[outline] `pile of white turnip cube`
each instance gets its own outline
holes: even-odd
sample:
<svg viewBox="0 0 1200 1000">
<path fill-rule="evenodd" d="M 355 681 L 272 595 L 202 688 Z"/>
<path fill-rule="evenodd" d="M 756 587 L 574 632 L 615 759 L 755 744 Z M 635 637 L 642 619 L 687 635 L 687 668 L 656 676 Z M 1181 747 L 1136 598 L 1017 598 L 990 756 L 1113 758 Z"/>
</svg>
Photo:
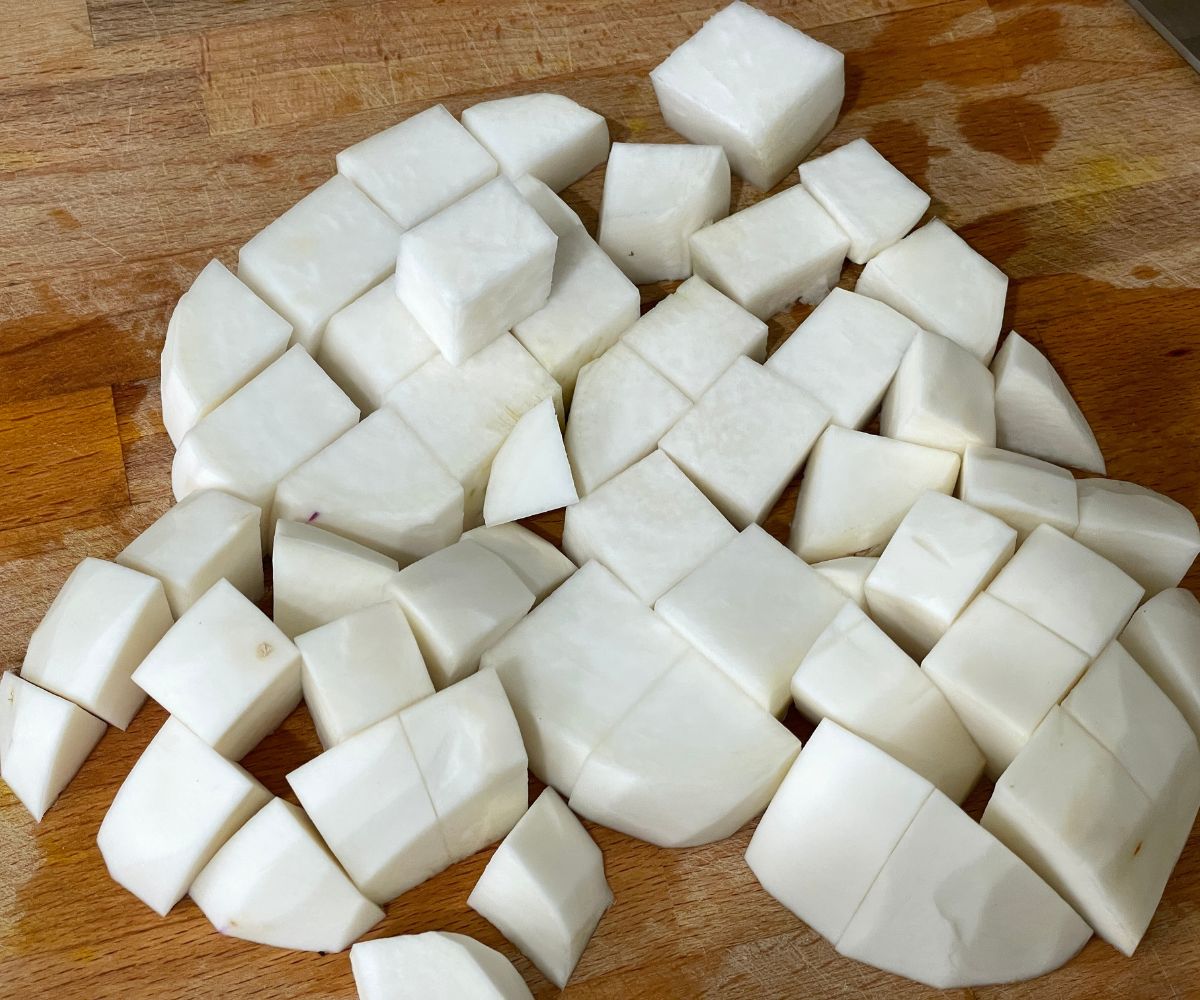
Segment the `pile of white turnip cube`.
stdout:
<svg viewBox="0 0 1200 1000">
<path fill-rule="evenodd" d="M 148 695 L 170 716 L 120 786 L 96 838 L 112 879 L 162 916 L 187 894 L 221 933 L 282 948 L 340 952 L 378 924 L 392 900 L 465 858 L 498 843 L 467 901 L 557 987 L 565 986 L 612 899 L 600 850 L 579 817 L 671 850 L 726 839 L 762 813 L 744 858 L 764 889 L 848 957 L 941 988 L 1034 978 L 1066 963 L 1094 933 L 1128 955 L 1144 936 L 1200 807 L 1200 602 L 1179 586 L 1200 549 L 1196 517 L 1169 498 L 1130 483 L 1073 474 L 1106 472 L 1096 436 L 1045 354 L 1014 331 L 1001 340 L 1008 278 L 937 217 L 927 218 L 931 198 L 861 137 L 809 159 L 835 125 L 844 97 L 843 55 L 786 23 L 738 1 L 718 12 L 649 74 L 665 121 L 686 142 L 611 144 L 606 118 L 557 93 L 505 97 L 452 113 L 437 105 L 338 153 L 336 174 L 240 248 L 236 274 L 214 259 L 177 302 L 163 346 L 161 389 L 176 504 L 111 559 L 87 558 L 70 575 L 31 638 L 22 669 L 0 679 L 0 774 L 39 821 L 111 725 L 126 729 Z M 428 933 L 356 943 L 349 956 L 362 1000 L 530 997 L 528 986 L 504 955 L 460 934 Z M 293 798 L 276 798 L 239 762 L 304 702 L 324 751 L 286 776 Z M 557 194 L 603 163 L 606 174 L 595 235 Z M 787 545 L 761 527 L 795 479 L 800 481 Z M 815 307 L 768 357 L 768 322 L 799 301 Z M 561 549 L 517 522 L 565 509 Z M 959 808 L 985 775 L 993 789 L 980 823 Z M 731 174 L 765 194 L 731 215 Z M 638 283 L 679 282 L 642 315 Z M 783 720 L 793 711 L 817 727 L 805 748 Z M 530 806 L 530 772 L 546 787 Z"/>
</svg>

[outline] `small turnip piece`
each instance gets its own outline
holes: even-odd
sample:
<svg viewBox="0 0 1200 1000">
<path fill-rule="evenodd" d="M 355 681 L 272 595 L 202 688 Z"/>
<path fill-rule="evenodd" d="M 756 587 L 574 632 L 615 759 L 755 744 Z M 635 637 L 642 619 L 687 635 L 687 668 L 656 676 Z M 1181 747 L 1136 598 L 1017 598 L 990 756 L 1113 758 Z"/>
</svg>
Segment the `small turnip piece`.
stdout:
<svg viewBox="0 0 1200 1000">
<path fill-rule="evenodd" d="M 862 609 L 866 609 L 865 588 L 865 581 L 878 562 L 878 557 L 854 556 L 846 556 L 812 564 L 812 568 L 819 573 Z"/>
<path fill-rule="evenodd" d="M 579 500 L 553 400 L 547 398 L 524 414 L 510 433 L 493 461 L 484 503 L 484 522 L 489 526 L 506 523 L 569 506 Z"/>
<path fill-rule="evenodd" d="M 1194 732 L 1200 735 L 1200 604 L 1192 592 L 1182 589 L 1172 589 L 1158 593 L 1136 611 L 1120 637 L 1121 643 L 1170 698 L 1188 720 Z"/>
<path fill-rule="evenodd" d="M 520 975 L 502 954 L 462 935 L 440 932 L 425 933 L 357 942 L 351 949 L 350 958 L 359 1000 L 458 1000 L 469 997 L 473 1000 L 532 1000 L 532 996 Z"/>
<path fill-rule="evenodd" d="M 1073 535 L 1079 521 L 1076 483 L 1069 471 L 1038 459 L 997 448 L 970 446 L 965 449 L 957 494 L 965 502 L 998 517 L 1017 530 L 1020 543 L 1040 524 L 1048 524 L 1068 535 Z"/>
<path fill-rule="evenodd" d="M 463 536 L 484 547 L 502 558 L 535 596 L 535 603 L 544 599 L 576 571 L 576 566 L 563 552 L 554 545 L 520 525 L 510 523 L 488 527 L 476 527 Z"/>
</svg>

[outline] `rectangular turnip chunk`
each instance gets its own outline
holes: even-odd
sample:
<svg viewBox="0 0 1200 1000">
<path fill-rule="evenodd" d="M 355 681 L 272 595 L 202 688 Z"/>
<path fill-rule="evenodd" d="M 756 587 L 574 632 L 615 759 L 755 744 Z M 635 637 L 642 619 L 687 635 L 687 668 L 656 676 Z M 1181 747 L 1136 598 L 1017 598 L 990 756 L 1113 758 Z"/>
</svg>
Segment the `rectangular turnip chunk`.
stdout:
<svg viewBox="0 0 1200 1000">
<path fill-rule="evenodd" d="M 735 2 L 718 13 L 651 72 L 651 80 L 666 124 L 692 142 L 722 144 L 735 172 L 763 191 L 770 188 L 807 155 L 834 126 L 844 97 L 844 61 L 841 53 L 745 3 Z"/>
<path fill-rule="evenodd" d="M 383 279 L 392 268 L 401 229 L 346 178 L 336 174 L 255 235 L 239 252 L 238 277 L 293 326 L 292 342 L 316 353 L 328 318 Z"/>
<path fill-rule="evenodd" d="M 972 506 L 993 514 L 1017 530 L 1020 543 L 1040 524 L 1048 524 L 1068 535 L 1073 535 L 1079 521 L 1076 481 L 1068 470 L 1035 458 L 996 448 L 972 446 L 965 449 L 957 495 Z"/>
<path fill-rule="evenodd" d="M 441 105 L 436 105 L 358 143 L 338 153 L 336 159 L 338 172 L 349 179 L 403 228 L 415 226 L 496 176 L 498 169 L 494 157 Z"/>
<path fill-rule="evenodd" d="M 820 303 L 838 281 L 850 239 L 809 193 L 798 184 L 693 234 L 690 241 L 692 265 L 696 273 L 763 321 L 799 300 L 812 305 Z"/>
<path fill-rule="evenodd" d="M 1146 602 L 1133 616 L 1120 637 L 1121 644 L 1132 653 L 1144 669 L 1173 701 L 1189 722 L 1196 734 L 1200 737 L 1200 602 L 1190 590 L 1170 589 L 1159 593 Z"/>
<path fill-rule="evenodd" d="M 550 294 L 558 238 L 506 177 L 493 180 L 404 234 L 400 239 L 396 267 L 396 290 L 398 297 L 449 362 L 458 365 L 544 306 Z"/>
</svg>

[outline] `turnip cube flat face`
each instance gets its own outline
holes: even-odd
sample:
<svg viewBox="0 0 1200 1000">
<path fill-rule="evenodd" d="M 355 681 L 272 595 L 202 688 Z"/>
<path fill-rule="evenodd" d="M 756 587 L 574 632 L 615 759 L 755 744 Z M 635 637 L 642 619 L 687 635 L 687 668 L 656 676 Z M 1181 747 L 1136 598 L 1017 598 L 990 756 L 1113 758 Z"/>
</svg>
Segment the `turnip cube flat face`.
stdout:
<svg viewBox="0 0 1200 1000">
<path fill-rule="evenodd" d="M 761 363 L 766 359 L 767 325 L 698 277 L 692 276 L 634 323 L 623 336 L 623 342 L 694 402 L 720 377 L 739 356 L 745 355 Z"/>
<path fill-rule="evenodd" d="M 1200 603 L 1189 590 L 1173 589 L 1158 593 L 1136 611 L 1120 637 L 1121 644 L 1132 654 L 1147 673 L 1172 700 L 1189 722 L 1194 732 L 1200 735 Z"/>
<path fill-rule="evenodd" d="M 1105 473 L 1105 461 L 1089 424 L 1061 378 L 1045 355 L 1013 330 L 1005 340 L 992 365 L 995 381 L 997 439 L 1000 447 L 1040 458 L 1055 463 L 1101 474 Z"/>
<path fill-rule="evenodd" d="M 338 153 L 336 159 L 339 174 L 349 179 L 404 229 L 412 228 L 496 176 L 497 165 L 494 159 L 441 104 L 409 118 Z"/>
<path fill-rule="evenodd" d="M 360 1000 L 429 1000 L 433 997 L 469 997 L 475 1000 L 532 1000 L 532 996 L 519 973 L 502 954 L 462 935 L 442 932 L 427 932 L 419 935 L 409 935 L 359 942 L 351 948 L 350 959 L 356 986 Z"/>
<path fill-rule="evenodd" d="M 948 989 L 1027 980 L 1059 968 L 1081 949 L 1092 933 L 1086 923 L 1027 865 L 943 795 L 936 792 L 928 798 L 884 866 L 837 944 L 838 953 L 939 989 Z"/>
<path fill-rule="evenodd" d="M 1143 588 L 1115 565 L 1048 525 L 1041 525 L 1033 532 L 988 588 L 989 593 L 1044 625 L 1093 657 L 1098 655 L 1124 627 L 1144 595 Z"/>
<path fill-rule="evenodd" d="M 225 758 L 239 760 L 279 726 L 298 704 L 301 696 L 300 654 L 294 644 L 259 610 L 226 581 L 220 581 L 175 623 L 132 675 L 136 683 L 169 712 Z"/>
<path fill-rule="evenodd" d="M 539 779 L 569 796 L 586 758 L 651 685 L 688 651 L 688 644 L 599 563 L 587 563 L 483 656 L 481 670 L 495 669 L 515 710 L 530 759 L 530 767 Z"/>
<path fill-rule="evenodd" d="M 294 347 L 208 415 L 187 434 L 175 453 L 172 468 L 172 489 L 177 501 L 201 489 L 218 489 L 258 506 L 265 514 L 271 510 L 276 486 L 288 474 L 358 422 L 359 411 L 301 346 Z M 262 545 L 268 551 L 272 540 L 270 516 L 262 517 Z"/>
<path fill-rule="evenodd" d="M 316 354 L 328 318 L 385 278 L 392 269 L 398 241 L 403 230 L 345 177 L 336 175 L 309 194 L 245 244 L 239 251 L 238 277 L 292 325 L 292 342 Z"/>
<path fill-rule="evenodd" d="M 252 601 L 259 601 L 264 591 L 260 521 L 262 512 L 251 503 L 215 490 L 204 490 L 190 495 L 166 511 L 117 555 L 115 562 L 161 580 L 173 616 L 178 618 L 220 579 L 226 579 Z"/>
<path fill-rule="evenodd" d="M 174 445 L 204 416 L 285 352 L 292 334 L 292 325 L 234 276 L 219 260 L 213 260 L 203 269 L 177 303 L 169 322 L 161 362 L 160 390 L 164 425 Z"/>
<path fill-rule="evenodd" d="M 1014 553 L 1017 532 L 999 519 L 942 493 L 924 493 L 903 519 L 864 586 L 870 612 L 888 634 L 911 655 L 920 660 L 932 648 L 959 615 Z"/>
<path fill-rule="evenodd" d="M 196 877 L 217 851 L 245 822 L 272 799 L 270 793 L 244 769 L 221 756 L 175 717 L 169 717 L 143 752 L 120 787 L 100 827 L 97 842 L 111 877 L 163 917 L 187 892 Z"/>
<path fill-rule="evenodd" d="M 481 655 L 525 615 L 534 604 L 534 596 L 503 559 L 471 540 L 462 540 L 402 570 L 388 586 L 388 595 L 400 604 L 413 629 L 434 685 L 441 690 L 476 672 Z"/>
<path fill-rule="evenodd" d="M 732 681 L 696 652 L 687 654 L 652 686 L 588 756 L 571 795 L 571 807 L 593 821 L 662 847 L 696 846 L 731 836 L 767 805 L 801 747 L 799 741 L 785 727 L 745 695 Z"/>
<path fill-rule="evenodd" d="M 273 607 L 275 624 L 288 636 L 293 637 L 326 624 L 344 615 L 387 599 L 387 587 L 400 568 L 395 560 L 357 543 L 311 525 L 281 520 L 276 525 L 273 565 Z"/>
<path fill-rule="evenodd" d="M 983 770 L 985 760 L 949 704 L 919 667 L 856 606 L 847 603 L 813 644 L 791 679 L 791 693 L 797 707 L 813 723 L 828 718 L 867 740 L 939 788 L 955 802 L 961 802 L 975 786 Z"/>
<path fill-rule="evenodd" d="M 837 943 L 883 867 L 933 789 L 932 785 L 869 743 L 827 719 L 820 724 L 793 765 L 759 823 L 746 852 L 746 862 L 768 893 L 829 941 Z"/>
<path fill-rule="evenodd" d="M 659 446 L 699 487 L 738 529 L 763 521 L 798 470 L 829 421 L 829 412 L 807 392 L 749 358 L 739 357 L 662 439 Z"/>
<path fill-rule="evenodd" d="M 1085 479 L 1078 482 L 1079 523 L 1074 534 L 1075 539 L 1116 564 L 1143 586 L 1150 596 L 1177 585 L 1187 573 L 1200 550 L 1200 531 L 1195 517 L 1188 508 L 1164 495 L 1132 483 L 1098 479 Z"/>
<path fill-rule="evenodd" d="M 854 290 L 888 304 L 924 328 L 956 342 L 986 364 L 991 360 L 1000 334 L 1008 282 L 1006 275 L 974 250 L 938 218 L 868 261 Z"/>
<path fill-rule="evenodd" d="M 22 669 L 22 678 L 66 699 L 120 729 L 126 729 L 145 699 L 145 692 L 130 678 L 139 664 L 172 625 L 172 616 L 161 582 L 149 576 L 99 559 L 85 558 L 72 572 L 30 638 Z"/>
<path fill-rule="evenodd" d="M 576 571 L 576 565 L 554 545 L 518 524 L 504 524 L 487 527 L 478 527 L 466 533 L 465 537 L 501 557 L 534 595 L 536 603 L 544 599 Z"/>
<path fill-rule="evenodd" d="M 623 343 L 619 343 L 581 371 L 566 428 L 565 443 L 579 493 L 585 496 L 655 451 L 659 441 L 689 408 L 688 398 Z"/>
<path fill-rule="evenodd" d="M 577 213 L 541 180 L 528 174 L 513 179 L 514 185 L 520 193 L 561 240 L 573 233 L 587 230 Z"/>
<path fill-rule="evenodd" d="M 384 912 L 362 895 L 333 859 L 302 810 L 276 797 L 253 816 L 217 853 L 192 884 L 189 894 L 218 932 L 241 939 L 292 950 L 335 952 L 343 950 L 385 916 Z"/>
<path fill-rule="evenodd" d="M 0 673 L 0 776 L 38 823 L 74 777 L 107 729 L 105 722 L 64 699 L 20 678 L 14 670 Z"/>
<path fill-rule="evenodd" d="M 736 530 L 663 452 L 657 450 L 566 510 L 562 548 L 578 565 L 593 558 L 603 563 L 645 603 L 651 604 L 736 534 Z"/>
<path fill-rule="evenodd" d="M 381 906 L 448 867 L 451 861 L 433 806 L 404 728 L 397 717 L 389 717 L 353 736 L 287 775 L 287 780 L 327 845 L 363 894 Z"/>
<path fill-rule="evenodd" d="M 907 352 L 883 401 L 879 433 L 889 437 L 961 453 L 968 446 L 994 446 L 996 439 L 993 380 L 990 370 L 957 343 L 921 329 Z"/>
<path fill-rule="evenodd" d="M 599 220 L 598 243 L 630 279 L 638 284 L 687 278 L 693 273 L 689 237 L 698 230 L 728 215 L 730 196 L 729 164 L 720 146 L 640 143 L 613 143 L 607 165 Z"/>
<path fill-rule="evenodd" d="M 569 404 L 580 368 L 607 351 L 639 317 L 640 295 L 636 288 L 584 229 L 579 228 L 559 238 L 549 299 L 541 309 L 513 326 L 513 334 L 532 355 L 562 385 L 565 399 Z"/>
<path fill-rule="evenodd" d="M 865 581 L 879 561 L 878 557 L 846 556 L 813 564 L 812 568 L 826 579 L 862 609 L 866 608 Z"/>
<path fill-rule="evenodd" d="M 919 329 L 916 325 L 881 302 L 836 287 L 772 355 L 766 367 L 807 391 L 832 414 L 832 423 L 858 430 L 870 421 Z"/>
<path fill-rule="evenodd" d="M 847 601 L 844 595 L 758 526 L 752 525 L 709 557 L 657 601 L 655 611 L 744 691 L 754 703 L 775 715 L 782 715 L 789 701 L 789 680 L 811 645 Z"/>
<path fill-rule="evenodd" d="M 399 717 L 407 735 L 432 802 L 452 861 L 459 861 L 505 836 L 528 808 L 528 760 L 517 722 L 500 681 L 494 673 L 485 671 L 403 710 Z"/>
<path fill-rule="evenodd" d="M 812 150 L 835 124 L 844 96 L 843 54 L 743 2 L 735 2 L 718 13 L 651 72 L 651 79 L 665 122 L 693 143 L 717 143 L 724 147 L 734 170 L 757 188 L 768 190 Z"/>
<path fill-rule="evenodd" d="M 504 174 L 514 180 L 528 173 L 557 192 L 582 177 L 607 158 L 609 145 L 608 127 L 604 117 L 562 95 L 550 93 L 535 93 L 482 102 L 462 111 L 462 123 L 493 156 Z"/>
<path fill-rule="evenodd" d="M 571 505 L 579 500 L 553 400 L 547 398 L 522 416 L 499 450 L 492 464 L 484 506 L 484 524 L 493 525 L 507 523 Z"/>
<path fill-rule="evenodd" d="M 437 356 L 392 388 L 387 397 L 387 405 L 397 411 L 464 488 L 465 527 L 470 528 L 482 523 L 482 511 L 488 475 L 494 456 L 520 416 L 543 399 L 554 398 L 556 408 L 561 408 L 561 388 L 513 337 L 505 334 L 458 367 Z"/>
<path fill-rule="evenodd" d="M 965 449 L 957 494 L 964 502 L 998 517 L 1017 530 L 1019 542 L 1023 542 L 1039 524 L 1048 524 L 1067 535 L 1073 535 L 1080 519 L 1075 478 L 1065 469 L 1037 459 L 1001 449 L 971 446 Z"/>
<path fill-rule="evenodd" d="M 1016 757 L 1053 706 L 1071 689 L 1087 667 L 1089 656 L 1021 612 L 984 593 L 978 596 L 924 659 L 921 668 L 945 696 L 987 759 L 988 776 L 995 781 Z"/>
<path fill-rule="evenodd" d="M 333 315 L 328 322 L 317 359 L 326 372 L 363 413 L 370 413 L 381 406 L 388 389 L 418 368 L 437 353 L 437 348 L 397 297 L 394 281 L 385 279 Z"/>
<path fill-rule="evenodd" d="M 852 241 L 847 255 L 855 264 L 864 264 L 881 251 L 899 241 L 916 225 L 930 204 L 930 197 L 892 165 L 865 139 L 860 138 L 825 155 L 801 164 L 799 170 L 802 184 L 834 219 Z"/>
<path fill-rule="evenodd" d="M 315 525 L 383 553 L 404 566 L 454 542 L 461 535 L 463 523 L 463 488 L 395 410 L 385 409 L 375 412 L 286 476 L 276 488 L 273 518 Z"/>
<path fill-rule="evenodd" d="M 722 222 L 692 234 L 690 242 L 694 272 L 763 321 L 799 300 L 814 306 L 822 301 L 838 280 L 850 240 L 805 189 L 796 185 L 730 216 Z"/>
<path fill-rule="evenodd" d="M 340 743 L 378 721 L 433 693 L 434 689 L 412 631 L 402 610 L 389 600 L 351 613 L 295 638 L 301 657 L 303 697 L 321 742 L 326 749 Z"/>
<path fill-rule="evenodd" d="M 396 268 L 396 291 L 401 301 L 450 363 L 459 364 L 544 306 L 549 296 L 558 238 L 507 178 L 496 178 L 405 234 L 400 240 Z"/>
<path fill-rule="evenodd" d="M 847 555 L 878 553 L 885 546 L 909 509 L 928 490 L 950 494 L 957 478 L 960 462 L 957 454 L 830 425 L 813 448 L 802 478 L 789 544 L 793 551 L 810 564 Z"/>
<path fill-rule="evenodd" d="M 563 990 L 602 916 L 614 899 L 605 877 L 602 853 L 577 818 L 552 788 L 545 789 L 493 854 L 468 899 L 468 905 L 496 926 L 558 988 Z"/>
</svg>

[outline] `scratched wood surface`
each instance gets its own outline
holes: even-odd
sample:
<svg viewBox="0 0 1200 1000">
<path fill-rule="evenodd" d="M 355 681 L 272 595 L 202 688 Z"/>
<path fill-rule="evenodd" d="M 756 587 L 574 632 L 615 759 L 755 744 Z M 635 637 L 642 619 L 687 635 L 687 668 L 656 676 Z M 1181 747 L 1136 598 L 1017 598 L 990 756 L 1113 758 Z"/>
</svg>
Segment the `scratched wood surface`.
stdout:
<svg viewBox="0 0 1200 1000">
<path fill-rule="evenodd" d="M 438 100 L 455 112 L 480 99 L 536 89 L 558 90 L 607 115 L 615 140 L 667 141 L 646 72 L 717 7 L 711 0 L 496 0 L 474 3 L 416 0 L 6 0 L 0 7 L 0 668 L 19 667 L 29 634 L 73 565 L 85 555 L 110 557 L 169 504 L 170 446 L 159 420 L 157 361 L 171 305 L 213 255 L 231 264 L 239 244 L 332 172 L 335 151 Z M 848 54 L 845 112 L 825 147 L 864 135 L 932 193 L 937 210 L 1012 276 L 1007 322 L 1048 350 L 1090 417 L 1115 477 L 1135 479 L 1200 509 L 1200 79 L 1119 0 L 799 0 L 764 4 Z M 163 920 L 107 880 L 93 837 L 118 785 L 164 716 L 149 704 L 126 733 L 111 730 L 68 791 L 39 827 L 0 785 L 0 998 L 353 998 L 347 957 L 294 954 L 218 937 L 188 900 Z M 616 897 L 567 990 L 578 998 L 928 997 L 932 992 L 845 960 L 759 889 L 741 859 L 750 830 L 710 847 L 668 853 L 593 826 Z M 1200 997 L 1200 839 L 1194 834 L 1147 936 L 1131 961 L 1094 939 L 1068 967 L 1033 984 L 956 994 L 1053 999 Z M 465 901 L 488 856 L 485 851 L 401 898 L 374 935 L 442 929 L 469 933 L 511 956 L 539 998 L 556 992 Z M 284 775 L 319 749 L 303 708 L 245 762 L 276 794 L 288 793 Z M 597 170 L 567 194 L 587 222 L 594 225 L 603 177 Z M 790 490 L 768 524 L 782 538 L 795 500 Z M 800 311 L 771 323 L 775 343 L 803 317 Z M 548 517 L 535 526 L 555 538 L 560 522 Z M 977 816 L 987 798 L 984 787 L 968 803 Z M 756 196 L 734 184 L 739 205 Z"/>
</svg>

